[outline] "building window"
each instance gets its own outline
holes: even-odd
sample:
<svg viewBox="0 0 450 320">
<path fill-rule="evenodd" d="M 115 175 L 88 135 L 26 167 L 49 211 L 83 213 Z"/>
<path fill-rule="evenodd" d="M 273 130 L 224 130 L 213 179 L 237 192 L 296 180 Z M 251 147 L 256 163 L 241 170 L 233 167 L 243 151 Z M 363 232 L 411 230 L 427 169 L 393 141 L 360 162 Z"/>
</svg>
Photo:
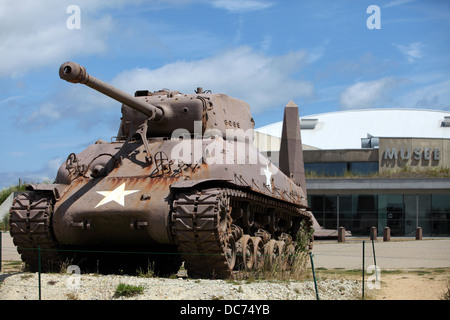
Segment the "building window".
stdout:
<svg viewBox="0 0 450 320">
<path fill-rule="evenodd" d="M 337 222 L 338 227 L 343 227 L 347 230 L 352 230 L 353 226 L 353 214 L 352 199 L 352 195 L 341 195 L 338 197 L 339 203 L 339 211 L 338 220 L 339 218 L 338 224 Z"/>
<path fill-rule="evenodd" d="M 306 163 L 304 164 L 305 170 L 309 175 L 316 175 L 329 177 L 338 176 L 343 176 L 347 170 L 347 163 L 341 162 L 335 162 L 331 163 Z"/>
<path fill-rule="evenodd" d="M 405 211 L 404 200 L 403 195 L 399 194 L 391 194 L 387 195 L 378 195 L 378 223 L 374 226 L 377 226 L 378 231 L 382 232 L 386 226 L 391 229 L 391 236 L 405 236 Z M 415 219 L 413 222 L 415 225 Z M 411 222 L 410 220 L 407 221 Z"/>
<path fill-rule="evenodd" d="M 352 214 L 353 218 L 353 226 L 352 233 L 360 235 L 365 235 L 370 234 L 370 228 L 373 226 L 377 226 L 378 215 L 377 208 L 377 195 L 353 195 L 352 198 L 353 206 L 353 210 Z"/>
<path fill-rule="evenodd" d="M 370 195 L 364 194 L 356 194 L 352 195 L 308 195 L 308 201 L 313 213 L 320 225 L 328 229 L 338 229 L 341 225 L 347 230 L 351 231 L 353 236 L 369 236 L 371 226 L 376 226 L 380 236 L 385 227 L 390 227 L 392 236 L 401 236 L 414 237 L 416 228 L 421 226 L 424 237 L 450 236 L 450 194 L 419 195 L 387 194 Z"/>
<path fill-rule="evenodd" d="M 338 197 L 334 195 L 325 195 L 324 198 L 324 224 L 323 226 L 327 229 L 337 229 L 337 199 Z"/>
<path fill-rule="evenodd" d="M 314 208 L 313 214 L 316 219 L 321 226 L 325 225 L 324 224 L 324 206 L 323 195 L 311 195 L 313 196 L 308 196 L 308 205 L 310 208 Z"/>
<path fill-rule="evenodd" d="M 431 236 L 431 201 L 432 195 L 404 195 L 405 217 L 405 236 L 415 236 L 415 231 L 417 227 L 422 227 L 423 236 Z"/>
<path fill-rule="evenodd" d="M 431 217 L 432 229 L 431 231 L 433 236 L 449 236 L 450 230 L 450 198 L 448 194 L 433 194 L 432 197 L 432 208 Z"/>
<path fill-rule="evenodd" d="M 319 195 L 315 196 L 309 196 L 308 199 L 310 208 L 315 208 L 314 215 L 319 224 L 327 229 L 337 229 L 337 212 L 338 214 L 337 205 L 337 196 L 335 195 L 327 196 L 329 195 Z"/>
<path fill-rule="evenodd" d="M 379 168 L 378 163 L 379 162 L 322 162 L 320 163 L 305 163 L 304 165 L 307 175 L 312 176 L 319 175 L 317 176 L 334 177 L 344 176 L 347 172 L 356 175 L 360 175 L 365 176 L 377 173 Z"/>
<path fill-rule="evenodd" d="M 378 173 L 379 169 L 379 165 L 378 162 L 349 162 L 349 166 L 348 171 L 349 171 L 354 174 L 359 175 L 369 175 Z"/>
</svg>

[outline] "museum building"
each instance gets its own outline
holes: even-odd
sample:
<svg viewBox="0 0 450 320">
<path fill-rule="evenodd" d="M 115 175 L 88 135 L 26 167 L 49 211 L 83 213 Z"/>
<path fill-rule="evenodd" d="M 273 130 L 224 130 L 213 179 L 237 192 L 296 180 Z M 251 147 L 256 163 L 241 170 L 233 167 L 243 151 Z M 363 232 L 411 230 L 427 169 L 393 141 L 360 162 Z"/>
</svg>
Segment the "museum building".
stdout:
<svg viewBox="0 0 450 320">
<path fill-rule="evenodd" d="M 369 110 L 353 110 L 327 113 L 301 117 L 300 122 L 308 202 L 315 217 L 321 226 L 328 230 L 336 230 L 342 226 L 356 236 L 366 236 L 370 234 L 370 228 L 376 226 L 380 236 L 385 227 L 390 227 L 391 236 L 414 236 L 417 227 L 422 227 L 423 237 L 450 237 L 450 112 L 431 110 L 407 109 L 371 109 Z M 255 142 L 259 148 L 274 164 L 278 164 L 282 125 L 281 121 L 257 129 Z"/>
</svg>

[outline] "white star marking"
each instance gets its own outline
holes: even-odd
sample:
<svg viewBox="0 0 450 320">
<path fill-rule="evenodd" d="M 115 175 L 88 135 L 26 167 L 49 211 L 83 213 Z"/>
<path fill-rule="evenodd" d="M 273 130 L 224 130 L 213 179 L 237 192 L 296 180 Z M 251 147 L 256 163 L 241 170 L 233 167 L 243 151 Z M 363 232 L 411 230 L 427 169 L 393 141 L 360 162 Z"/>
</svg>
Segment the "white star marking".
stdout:
<svg viewBox="0 0 450 320">
<path fill-rule="evenodd" d="M 97 204 L 95 208 L 112 201 L 114 201 L 119 204 L 123 206 L 125 205 L 124 201 L 125 196 L 140 191 L 138 190 L 129 190 L 125 191 L 125 182 L 112 191 L 98 191 L 96 192 L 104 196 L 104 198 Z"/>
<path fill-rule="evenodd" d="M 264 169 L 264 172 L 266 176 L 266 185 L 271 188 L 272 187 L 271 184 L 271 179 L 272 173 L 269 168 L 268 163 L 266 166 L 266 169 Z"/>
</svg>

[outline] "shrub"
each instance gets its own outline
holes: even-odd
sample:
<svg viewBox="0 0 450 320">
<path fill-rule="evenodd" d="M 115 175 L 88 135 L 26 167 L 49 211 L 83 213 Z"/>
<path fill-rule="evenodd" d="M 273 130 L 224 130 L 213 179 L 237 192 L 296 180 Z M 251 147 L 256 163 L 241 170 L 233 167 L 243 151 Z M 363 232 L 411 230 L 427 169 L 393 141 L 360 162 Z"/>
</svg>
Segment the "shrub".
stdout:
<svg viewBox="0 0 450 320">
<path fill-rule="evenodd" d="M 128 284 L 120 283 L 116 289 L 114 296 L 115 298 L 122 297 L 130 297 L 138 295 L 143 293 L 144 289 L 144 287 L 139 285 L 139 286 L 130 285 Z"/>
</svg>

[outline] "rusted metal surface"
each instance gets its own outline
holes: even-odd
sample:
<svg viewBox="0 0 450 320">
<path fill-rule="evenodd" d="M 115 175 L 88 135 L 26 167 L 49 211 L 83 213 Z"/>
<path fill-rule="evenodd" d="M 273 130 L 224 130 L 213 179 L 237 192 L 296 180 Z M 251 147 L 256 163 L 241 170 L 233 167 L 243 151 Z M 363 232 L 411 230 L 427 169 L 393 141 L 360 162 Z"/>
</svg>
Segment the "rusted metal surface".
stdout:
<svg viewBox="0 0 450 320">
<path fill-rule="evenodd" d="M 276 260 L 281 256 L 289 257 L 295 249 L 293 240 L 299 231 L 307 232 L 313 220 L 303 189 L 260 154 L 252 143 L 254 123 L 248 104 L 240 100 L 198 88 L 195 94 L 183 94 L 176 91 L 163 90 L 155 92 L 137 91 L 135 98 L 89 75 L 83 67 L 69 61 L 60 67 L 61 78 L 74 83 L 83 83 L 123 103 L 122 108 L 122 121 L 116 138 L 111 142 L 98 141 L 78 154 L 72 153 L 60 167 L 55 183 L 50 186 L 33 185 L 31 195 L 38 198 L 44 193 L 44 220 L 33 220 L 34 208 L 26 211 L 23 196 L 19 196 L 11 210 L 13 238 L 21 246 L 36 246 L 41 242 L 26 233 L 38 226 L 45 228 L 42 246 L 60 249 L 121 248 L 126 250 L 161 251 L 168 253 L 178 252 L 184 260 L 190 275 L 198 277 L 228 277 L 243 269 L 256 269 L 261 267 L 261 255 L 269 252 Z M 180 265 L 179 255 L 167 256 L 158 260 L 158 270 L 173 271 Z M 25 262 L 35 262 L 29 255 L 21 254 Z M 305 222 L 306 230 L 300 230 L 301 221 Z M 49 257 L 57 261 L 58 255 Z"/>
</svg>

